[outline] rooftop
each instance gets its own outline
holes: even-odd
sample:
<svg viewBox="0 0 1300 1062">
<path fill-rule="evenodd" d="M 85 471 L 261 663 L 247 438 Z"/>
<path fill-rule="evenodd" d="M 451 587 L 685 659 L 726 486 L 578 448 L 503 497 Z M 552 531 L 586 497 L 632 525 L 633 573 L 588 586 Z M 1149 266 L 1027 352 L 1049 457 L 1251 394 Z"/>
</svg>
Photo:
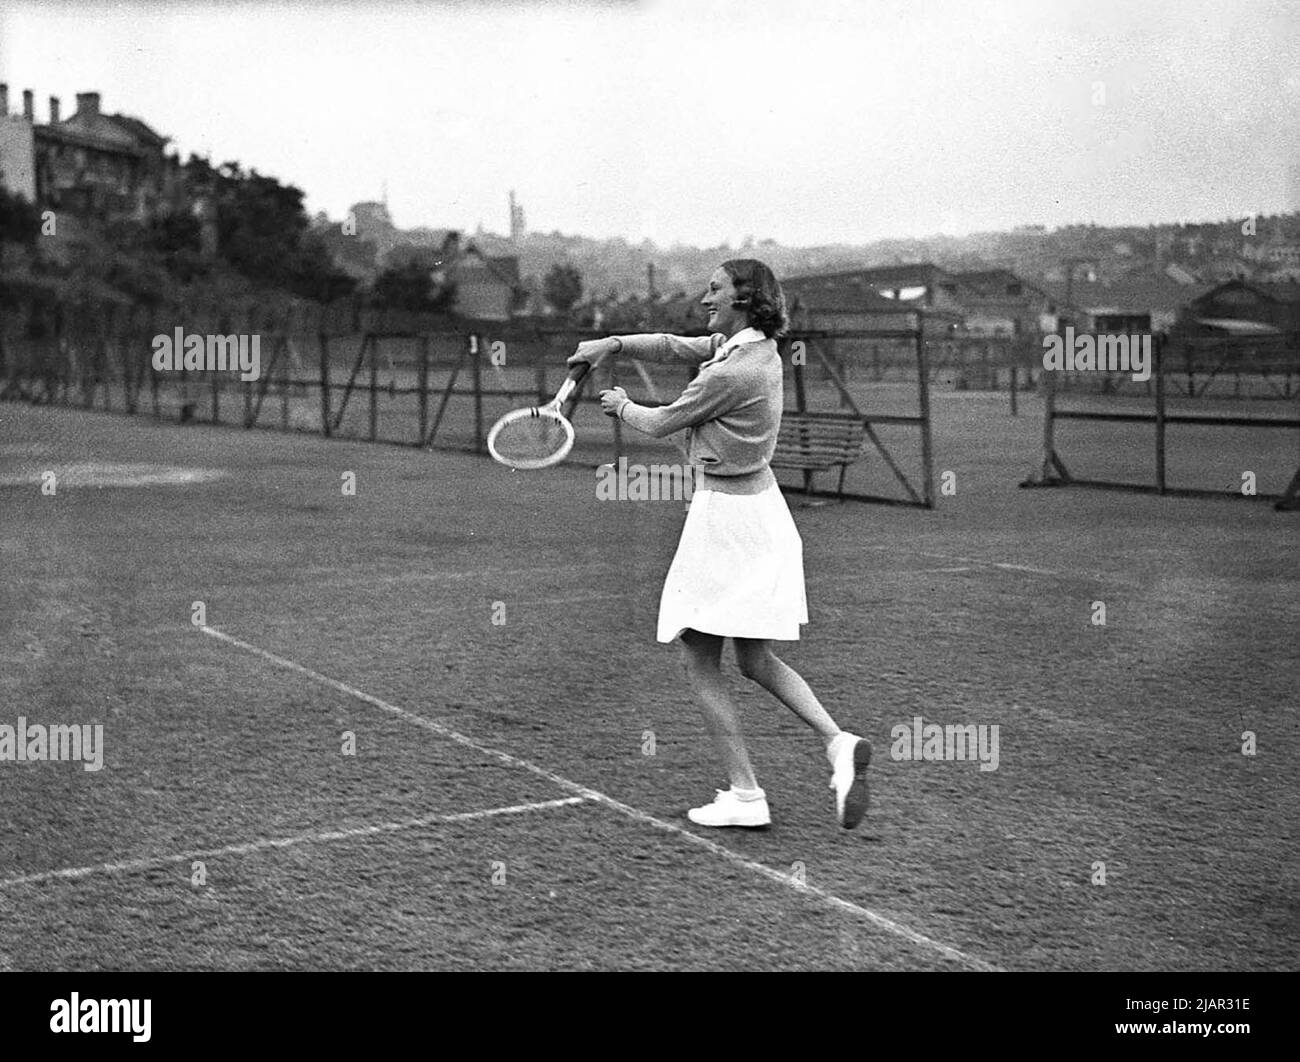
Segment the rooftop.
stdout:
<svg viewBox="0 0 1300 1062">
<path fill-rule="evenodd" d="M 782 282 L 784 287 L 802 289 L 826 283 L 847 280 L 859 280 L 872 286 L 919 287 L 953 279 L 953 275 L 933 263 L 923 262 L 887 266 L 867 267 L 830 273 L 808 274 L 791 277 Z"/>
<path fill-rule="evenodd" d="M 1178 310 L 1196 298 L 1204 289 L 1191 285 L 1182 285 L 1170 278 L 1163 277 L 1133 277 L 1120 279 L 1110 283 L 1092 282 L 1076 279 L 1071 288 L 1072 301 L 1075 306 L 1091 312 L 1103 311 L 1120 312 L 1128 311 L 1149 313 L 1154 310 Z M 1042 290 L 1060 304 L 1065 304 L 1066 285 L 1062 283 L 1043 283 Z"/>
</svg>

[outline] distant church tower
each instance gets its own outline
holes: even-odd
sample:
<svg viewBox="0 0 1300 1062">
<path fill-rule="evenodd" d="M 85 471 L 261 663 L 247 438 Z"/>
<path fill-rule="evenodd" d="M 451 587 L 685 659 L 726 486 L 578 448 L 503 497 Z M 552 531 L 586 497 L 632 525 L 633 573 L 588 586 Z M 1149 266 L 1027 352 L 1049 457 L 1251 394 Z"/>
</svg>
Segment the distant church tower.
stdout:
<svg viewBox="0 0 1300 1062">
<path fill-rule="evenodd" d="M 511 190 L 509 194 L 510 224 L 510 239 L 516 242 L 523 238 L 526 232 L 525 214 L 521 205 L 517 202 L 514 190 Z"/>
</svg>

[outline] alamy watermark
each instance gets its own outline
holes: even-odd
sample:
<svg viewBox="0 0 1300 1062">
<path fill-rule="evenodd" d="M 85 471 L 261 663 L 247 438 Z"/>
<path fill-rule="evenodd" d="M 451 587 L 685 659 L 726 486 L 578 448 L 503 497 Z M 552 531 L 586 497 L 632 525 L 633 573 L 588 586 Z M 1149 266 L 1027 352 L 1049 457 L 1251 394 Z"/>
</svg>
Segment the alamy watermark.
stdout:
<svg viewBox="0 0 1300 1062">
<path fill-rule="evenodd" d="M 0 723 L 0 761 L 31 762 L 58 761 L 80 761 L 84 771 L 96 772 L 103 768 L 103 724 L 54 724 L 49 726 L 27 723 L 26 717 L 19 715 L 16 727 Z"/>
<path fill-rule="evenodd" d="M 1135 383 L 1150 379 L 1152 362 L 1152 338 L 1150 334 L 1086 334 L 1076 336 L 1073 326 L 1066 326 L 1063 334 L 1050 334 L 1043 337 L 1043 366 L 1045 370 L 1132 372 Z"/>
<path fill-rule="evenodd" d="M 157 371 L 240 371 L 240 379 L 245 382 L 260 379 L 260 334 L 217 335 L 185 334 L 183 328 L 177 326 L 173 335 L 157 334 L 152 341 L 152 366 Z"/>
<path fill-rule="evenodd" d="M 924 724 L 921 716 L 915 716 L 910 726 L 901 722 L 891 729 L 891 758 L 896 761 L 980 761 L 979 770 L 990 772 L 999 769 L 999 725 L 975 724 L 954 725 Z"/>
<path fill-rule="evenodd" d="M 134 1042 L 148 1042 L 151 1037 L 151 999 L 117 999 L 81 998 L 78 992 L 72 992 L 69 998 L 57 998 L 50 1003 L 51 1016 L 49 1026 L 52 1033 L 130 1033 Z"/>
<path fill-rule="evenodd" d="M 596 498 L 602 501 L 690 501 L 697 486 L 697 478 L 702 475 L 702 470 L 690 464 L 629 464 L 626 457 L 620 457 L 616 466 L 612 464 L 600 465 L 596 471 Z"/>
</svg>

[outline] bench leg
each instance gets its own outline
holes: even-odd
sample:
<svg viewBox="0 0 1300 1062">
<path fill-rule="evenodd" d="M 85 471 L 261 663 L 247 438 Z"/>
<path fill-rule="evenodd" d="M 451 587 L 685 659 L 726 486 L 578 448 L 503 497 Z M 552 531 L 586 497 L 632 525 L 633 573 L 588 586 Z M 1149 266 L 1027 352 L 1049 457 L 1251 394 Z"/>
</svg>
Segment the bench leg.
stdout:
<svg viewBox="0 0 1300 1062">
<path fill-rule="evenodd" d="M 826 503 L 817 500 L 814 493 L 815 489 L 815 471 L 806 468 L 802 470 L 804 481 L 803 499 L 799 504 L 798 508 L 807 508 L 818 507 Z"/>
</svg>

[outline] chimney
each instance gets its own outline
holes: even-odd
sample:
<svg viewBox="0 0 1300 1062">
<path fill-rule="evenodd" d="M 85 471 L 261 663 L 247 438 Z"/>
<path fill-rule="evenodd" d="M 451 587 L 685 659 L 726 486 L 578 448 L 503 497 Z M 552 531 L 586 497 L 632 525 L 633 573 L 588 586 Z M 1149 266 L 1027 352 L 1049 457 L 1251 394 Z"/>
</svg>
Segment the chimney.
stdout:
<svg viewBox="0 0 1300 1062">
<path fill-rule="evenodd" d="M 0 117 L 8 116 L 8 85 L 5 83 L 0 83 Z"/>
<path fill-rule="evenodd" d="M 59 123 L 60 119 L 60 102 L 58 97 L 54 96 L 49 96 L 49 121 L 51 125 Z"/>
<path fill-rule="evenodd" d="M 87 92 L 76 94 L 77 114 L 84 114 L 89 117 L 97 117 L 100 112 L 100 92 Z"/>
<path fill-rule="evenodd" d="M 34 121 L 34 99 L 32 90 L 23 90 L 23 116 L 30 122 Z"/>
</svg>

